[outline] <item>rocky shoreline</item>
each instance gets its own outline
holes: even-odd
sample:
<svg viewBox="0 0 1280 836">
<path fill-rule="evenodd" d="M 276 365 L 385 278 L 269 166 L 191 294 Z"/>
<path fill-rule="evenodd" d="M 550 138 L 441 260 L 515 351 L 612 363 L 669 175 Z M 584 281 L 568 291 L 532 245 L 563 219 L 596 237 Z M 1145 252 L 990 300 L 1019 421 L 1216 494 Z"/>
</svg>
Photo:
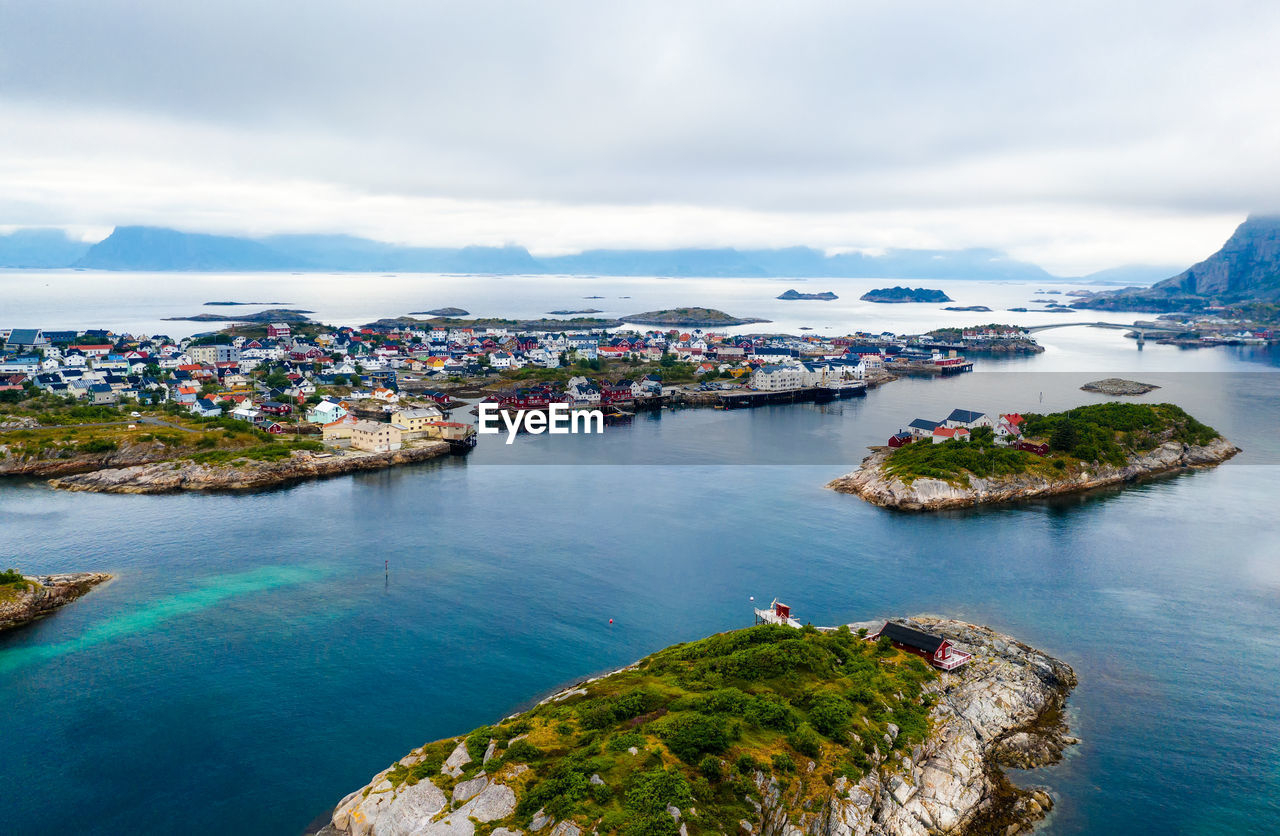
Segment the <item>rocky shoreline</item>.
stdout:
<svg viewBox="0 0 1280 836">
<path fill-rule="evenodd" d="M 0 632 L 14 628 L 46 616 L 53 611 L 79 598 L 96 586 L 111 579 L 111 574 L 87 572 L 23 577 L 29 582 L 27 588 L 0 587 Z"/>
<path fill-rule="evenodd" d="M 1054 804 L 1046 790 L 1017 788 L 1003 774 L 1001 766 L 1034 767 L 1058 762 L 1066 746 L 1074 743 L 1063 720 L 1065 701 L 1077 679 L 1069 665 L 993 630 L 959 621 L 922 616 L 902 622 L 949 639 L 958 649 L 974 655 L 968 664 L 925 685 L 934 703 L 929 715 L 930 731 L 923 742 L 908 749 L 875 756 L 873 765 L 857 784 L 841 775 L 823 786 L 821 804 L 801 800 L 800 780 L 780 785 L 774 774 L 754 772 L 756 820 L 723 821 L 721 832 L 762 836 L 923 836 L 930 834 L 1026 833 Z M 457 738 L 437 777 L 396 784 L 389 774 L 422 765 L 426 746 L 412 752 L 340 802 L 321 836 L 506 836 L 586 836 L 580 824 L 536 813 L 526 829 L 514 823 L 518 800 L 529 786 L 528 767 L 517 763 L 455 783 L 472 759 L 465 738 Z M 587 695 L 593 680 L 563 690 L 543 703 Z M 690 834 L 679 809 L 667 808 L 681 834 Z M 849 625 L 850 630 L 879 628 L 881 621 Z M 496 743 L 490 741 L 483 760 L 494 758 Z M 891 723 L 887 741 L 899 733 Z M 805 775 L 805 764 L 798 764 L 797 775 Z M 449 794 L 436 785 L 453 786 Z"/>
<path fill-rule="evenodd" d="M 48 485 L 59 490 L 133 494 L 156 494 L 186 491 L 233 492 L 261 490 L 295 482 L 430 460 L 451 453 L 451 447 L 446 441 L 432 441 L 393 452 L 318 456 L 308 451 L 295 451 L 289 459 L 281 461 L 259 461 L 246 459 L 224 464 L 199 464 L 190 460 L 171 460 L 94 470 L 50 479 Z"/>
<path fill-rule="evenodd" d="M 853 494 L 878 506 L 906 511 L 932 511 L 1084 492 L 1098 488 L 1133 482 L 1144 478 L 1218 465 L 1241 451 L 1225 438 L 1220 437 L 1205 445 L 1190 445 L 1171 440 L 1143 454 L 1131 456 L 1124 467 L 1097 464 L 1067 471 L 1059 478 L 1051 479 L 1032 473 L 984 478 L 971 476 L 968 486 L 926 477 L 918 477 L 908 483 L 899 477 L 886 474 L 882 467 L 893 450 L 880 450 L 865 458 L 858 470 L 829 482 L 827 487 L 839 492 Z"/>
</svg>

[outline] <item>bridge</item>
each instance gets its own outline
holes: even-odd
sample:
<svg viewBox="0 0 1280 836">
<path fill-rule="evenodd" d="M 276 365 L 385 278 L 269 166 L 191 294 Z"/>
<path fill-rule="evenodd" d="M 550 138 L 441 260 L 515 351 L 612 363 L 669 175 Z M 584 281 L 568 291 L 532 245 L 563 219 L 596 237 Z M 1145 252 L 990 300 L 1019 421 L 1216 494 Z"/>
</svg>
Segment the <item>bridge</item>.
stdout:
<svg viewBox="0 0 1280 836">
<path fill-rule="evenodd" d="M 1057 328 L 1082 326 L 1133 331 L 1143 334 L 1150 333 L 1159 333 L 1176 334 L 1187 329 L 1180 327 L 1176 328 L 1170 327 L 1131 324 L 1129 325 L 1107 322 L 1071 322 L 1069 323 L 1054 323 L 1022 328 L 1028 332 L 1037 332 Z"/>
</svg>

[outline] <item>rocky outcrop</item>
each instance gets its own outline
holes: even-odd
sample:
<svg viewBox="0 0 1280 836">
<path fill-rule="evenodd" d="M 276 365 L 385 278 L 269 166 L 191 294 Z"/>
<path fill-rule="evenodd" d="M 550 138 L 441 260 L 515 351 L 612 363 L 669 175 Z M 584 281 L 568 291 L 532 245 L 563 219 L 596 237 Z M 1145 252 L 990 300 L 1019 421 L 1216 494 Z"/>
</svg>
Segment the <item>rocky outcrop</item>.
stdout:
<svg viewBox="0 0 1280 836">
<path fill-rule="evenodd" d="M 104 469 L 49 480 L 51 487 L 64 490 L 115 493 L 150 494 L 186 491 L 254 491 L 298 481 L 339 475 L 429 460 L 450 453 L 451 447 L 446 441 L 432 441 L 388 453 L 347 453 L 340 455 L 318 456 L 308 451 L 295 451 L 289 459 L 281 461 L 259 461 L 243 459 L 223 464 L 199 464 L 189 460 L 165 461 L 157 463 Z"/>
<path fill-rule="evenodd" d="M 936 834 L 1025 833 L 1054 803 L 1043 789 L 1020 789 L 1007 780 L 999 767 L 1007 765 L 1028 768 L 1050 764 L 1059 760 L 1065 747 L 1078 741 L 1068 736 L 1063 713 L 1066 697 L 1077 682 L 1073 670 L 1066 664 L 989 628 L 929 616 L 901 620 L 906 624 L 950 640 L 957 649 L 973 654 L 972 661 L 928 686 L 937 699 L 931 715 L 931 732 L 924 743 L 888 758 L 855 785 L 838 777 L 832 797 L 820 812 L 778 828 L 752 831 L 763 836 L 924 836 Z M 849 625 L 874 630 L 883 622 Z M 1006 753 L 1016 750 L 1024 754 L 1015 758 Z"/>
<path fill-rule="evenodd" d="M 72 452 L 44 457 L 29 455 L 19 455 L 8 445 L 0 442 L 0 476 L 54 477 L 103 469 L 128 467 L 172 459 L 176 453 L 172 448 L 158 441 L 136 443 L 124 443 L 117 449 L 99 453 Z"/>
<path fill-rule="evenodd" d="M 855 784 L 842 776 L 829 783 L 805 778 L 815 765 L 799 765 L 797 779 L 783 782 L 761 770 L 755 773 L 754 820 L 720 822 L 722 832 L 764 836 L 920 836 L 1026 832 L 1054 804 L 1046 790 L 1017 788 L 1005 778 L 1000 766 L 1036 767 L 1056 762 L 1073 742 L 1063 721 L 1065 700 L 1077 681 L 1070 666 L 992 629 L 958 621 L 922 616 L 902 622 L 945 638 L 973 657 L 966 665 L 925 685 L 932 702 L 929 733 L 923 742 L 905 750 L 877 751 L 865 776 Z M 470 757 L 461 738 L 436 776 L 393 785 L 393 772 L 422 763 L 424 749 L 416 751 L 340 802 L 321 836 L 472 836 L 498 824 L 492 835 L 578 836 L 593 829 L 583 822 L 557 821 L 540 809 L 523 829 L 514 815 L 528 768 L 520 764 L 458 782 Z M 667 808 L 682 833 L 688 832 L 681 809 Z M 584 683 L 549 697 L 547 702 L 582 692 Z M 874 632 L 883 621 L 848 625 Z M 817 800 L 801 788 L 805 785 L 822 787 Z M 895 740 L 899 730 L 890 723 L 886 739 Z"/>
<path fill-rule="evenodd" d="M 1080 390 L 1116 396 L 1129 395 L 1142 395 L 1160 388 L 1158 385 L 1150 384 L 1113 377 L 1090 382 L 1080 386 Z"/>
<path fill-rule="evenodd" d="M 1205 445 L 1190 445 L 1170 440 L 1149 451 L 1131 456 L 1123 467 L 1095 464 L 1066 470 L 1052 478 L 1033 473 L 985 478 L 970 476 L 968 486 L 924 476 L 909 480 L 886 473 L 883 466 L 893 450 L 880 450 L 865 458 L 859 469 L 828 483 L 827 487 L 842 493 L 850 493 L 879 506 L 907 511 L 928 511 L 1005 502 L 1083 492 L 1097 488 L 1132 482 L 1148 477 L 1220 464 L 1241 451 L 1224 438 L 1220 437 Z"/>
<path fill-rule="evenodd" d="M 10 585 L 0 586 L 0 631 L 7 630 L 40 618 L 86 594 L 92 588 L 110 579 L 111 575 L 103 573 L 71 573 L 39 576 L 24 576 L 28 584 L 24 587 Z"/>
</svg>

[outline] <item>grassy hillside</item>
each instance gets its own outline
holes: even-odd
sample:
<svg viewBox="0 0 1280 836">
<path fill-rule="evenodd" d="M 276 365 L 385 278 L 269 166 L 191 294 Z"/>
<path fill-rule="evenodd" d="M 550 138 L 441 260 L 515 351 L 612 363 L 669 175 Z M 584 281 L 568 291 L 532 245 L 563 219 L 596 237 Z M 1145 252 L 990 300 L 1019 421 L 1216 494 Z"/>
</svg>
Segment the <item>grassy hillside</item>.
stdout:
<svg viewBox="0 0 1280 836">
<path fill-rule="evenodd" d="M 1061 413 L 1025 415 L 1024 437 L 1047 440 L 1052 452 L 1046 457 L 997 445 L 990 430 L 975 430 L 971 442 L 954 441 L 938 444 L 923 442 L 910 444 L 894 451 L 883 466 L 886 472 L 909 482 L 922 476 L 967 485 L 971 477 L 985 478 L 1033 473 L 1056 479 L 1083 466 L 1103 464 L 1123 467 L 1128 457 L 1154 449 L 1168 440 L 1203 446 L 1219 436 L 1217 432 L 1172 404 L 1133 404 L 1112 402 L 1078 407 Z"/>
<path fill-rule="evenodd" d="M 586 693 L 538 706 L 500 724 L 476 729 L 464 739 L 473 761 L 456 780 L 440 774 L 442 764 L 457 743 L 457 738 L 426 745 L 424 761 L 412 767 L 397 765 L 388 776 L 394 785 L 432 780 L 445 791 L 483 772 L 513 774 L 512 765 L 527 765 L 530 770 L 509 781 L 518 788 L 519 804 L 510 819 L 477 827 L 483 835 L 502 825 L 525 828 L 540 809 L 559 820 L 572 819 L 587 831 L 624 836 L 669 836 L 678 830 L 666 806 L 678 807 L 690 834 L 723 833 L 725 824 L 758 817 L 748 798 L 760 798 L 753 777 L 757 769 L 773 775 L 795 795 L 821 803 L 839 775 L 858 780 L 872 765 L 872 756 L 921 742 L 928 730 L 927 714 L 933 699 L 921 687 L 936 675 L 920 658 L 894 650 L 887 642 L 870 643 L 844 628 L 834 633 L 762 625 L 668 648 L 625 670 L 584 686 Z M 499 747 L 487 765 L 480 762 L 491 738 Z M 889 723 L 901 731 L 888 743 Z"/>
</svg>

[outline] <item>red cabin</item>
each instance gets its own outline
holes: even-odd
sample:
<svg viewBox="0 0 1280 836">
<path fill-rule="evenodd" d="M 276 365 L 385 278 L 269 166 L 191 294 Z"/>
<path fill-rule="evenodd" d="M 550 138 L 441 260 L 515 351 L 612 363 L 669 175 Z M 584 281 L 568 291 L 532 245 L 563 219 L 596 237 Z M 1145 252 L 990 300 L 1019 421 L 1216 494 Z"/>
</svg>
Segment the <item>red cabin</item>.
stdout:
<svg viewBox="0 0 1280 836">
<path fill-rule="evenodd" d="M 955 649 L 951 642 L 943 638 L 893 622 L 886 622 L 879 632 L 869 639 L 888 637 L 897 648 L 920 656 L 939 669 L 946 671 L 954 670 L 970 660 L 972 655 Z"/>
</svg>

